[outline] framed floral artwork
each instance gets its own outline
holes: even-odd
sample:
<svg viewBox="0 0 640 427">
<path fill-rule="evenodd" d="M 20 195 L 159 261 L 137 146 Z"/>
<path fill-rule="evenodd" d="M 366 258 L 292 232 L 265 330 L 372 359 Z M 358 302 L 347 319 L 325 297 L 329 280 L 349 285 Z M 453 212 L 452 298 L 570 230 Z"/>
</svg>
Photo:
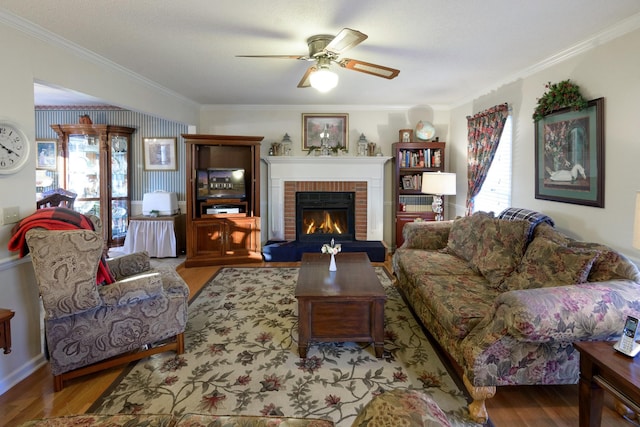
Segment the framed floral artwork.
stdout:
<svg viewBox="0 0 640 427">
<path fill-rule="evenodd" d="M 535 198 L 539 199 L 569 203 L 604 208 L 604 97 L 588 101 L 587 108 L 577 111 L 571 108 L 564 108 L 546 115 L 537 121 L 535 126 Z"/>
<path fill-rule="evenodd" d="M 302 150 L 310 150 L 320 148 L 324 143 L 331 149 L 341 149 L 348 152 L 348 114 L 312 114 L 302 113 Z"/>
</svg>

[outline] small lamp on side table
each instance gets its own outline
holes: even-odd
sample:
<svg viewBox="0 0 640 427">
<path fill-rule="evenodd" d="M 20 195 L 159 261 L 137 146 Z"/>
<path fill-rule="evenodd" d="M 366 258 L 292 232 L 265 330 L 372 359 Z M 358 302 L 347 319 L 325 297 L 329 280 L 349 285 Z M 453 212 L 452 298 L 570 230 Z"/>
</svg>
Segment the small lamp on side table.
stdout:
<svg viewBox="0 0 640 427">
<path fill-rule="evenodd" d="M 433 211 L 436 215 L 436 221 L 443 221 L 442 211 L 443 213 L 443 196 L 456 194 L 456 173 L 434 172 L 425 172 L 422 176 L 421 192 L 427 194 L 433 195 L 433 200 L 432 207 Z"/>
</svg>

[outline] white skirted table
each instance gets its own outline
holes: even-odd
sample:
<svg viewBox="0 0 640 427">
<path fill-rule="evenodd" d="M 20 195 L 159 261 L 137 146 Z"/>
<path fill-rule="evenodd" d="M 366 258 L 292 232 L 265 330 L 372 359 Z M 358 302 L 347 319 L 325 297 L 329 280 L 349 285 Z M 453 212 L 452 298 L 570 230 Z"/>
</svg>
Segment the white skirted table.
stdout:
<svg viewBox="0 0 640 427">
<path fill-rule="evenodd" d="M 184 224 L 185 214 L 175 214 L 177 215 L 155 217 L 145 216 L 131 217 L 122 250 L 126 254 L 141 251 L 147 251 L 151 257 L 161 258 L 170 257 L 175 257 L 184 251 Z"/>
</svg>

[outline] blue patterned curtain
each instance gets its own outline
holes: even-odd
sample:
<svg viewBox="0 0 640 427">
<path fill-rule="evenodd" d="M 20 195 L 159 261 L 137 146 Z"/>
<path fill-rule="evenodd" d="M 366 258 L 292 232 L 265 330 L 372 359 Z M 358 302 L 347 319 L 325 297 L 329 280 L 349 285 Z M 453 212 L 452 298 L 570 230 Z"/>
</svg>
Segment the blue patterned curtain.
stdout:
<svg viewBox="0 0 640 427">
<path fill-rule="evenodd" d="M 467 116 L 468 124 L 468 187 L 466 203 L 466 215 L 471 215 L 473 211 L 475 196 L 479 193 L 495 155 L 504 126 L 509 113 L 507 103 L 495 106 L 487 110 L 472 116 Z"/>
</svg>

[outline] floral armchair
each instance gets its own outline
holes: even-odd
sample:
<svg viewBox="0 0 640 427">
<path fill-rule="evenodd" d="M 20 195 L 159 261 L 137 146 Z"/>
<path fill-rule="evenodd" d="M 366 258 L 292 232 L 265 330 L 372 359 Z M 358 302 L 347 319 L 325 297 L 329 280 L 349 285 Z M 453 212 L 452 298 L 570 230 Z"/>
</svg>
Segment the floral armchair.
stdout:
<svg viewBox="0 0 640 427">
<path fill-rule="evenodd" d="M 106 261 L 115 282 L 108 284 L 97 284 L 96 277 L 102 257 L 104 244 L 100 230 L 48 230 L 34 227 L 25 234 L 45 312 L 44 326 L 55 391 L 61 390 L 66 380 L 143 358 L 156 353 L 173 350 L 180 354 L 184 352 L 183 334 L 187 320 L 188 286 L 174 270 L 160 271 L 151 269 L 149 257 L 144 251 Z"/>
</svg>

